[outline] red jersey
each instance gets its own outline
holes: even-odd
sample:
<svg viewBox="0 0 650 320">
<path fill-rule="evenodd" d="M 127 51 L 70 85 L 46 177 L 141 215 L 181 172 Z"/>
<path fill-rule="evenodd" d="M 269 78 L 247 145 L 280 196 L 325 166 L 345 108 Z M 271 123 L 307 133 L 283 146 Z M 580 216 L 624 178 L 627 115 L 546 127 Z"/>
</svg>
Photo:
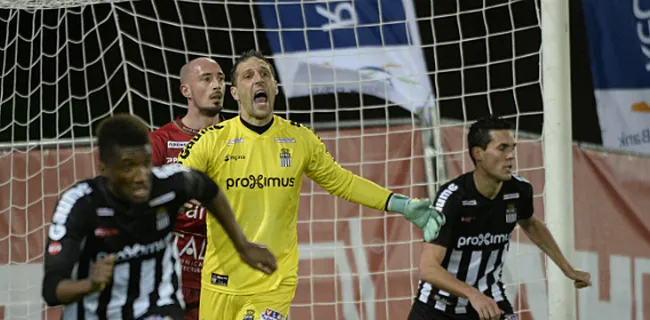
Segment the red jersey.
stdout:
<svg viewBox="0 0 650 320">
<path fill-rule="evenodd" d="M 203 207 L 198 206 L 191 209 L 185 210 L 184 214 L 178 215 L 176 223 L 174 228 L 177 236 L 176 238 L 182 269 L 182 282 L 184 288 L 200 289 L 201 285 L 201 273 L 206 245 L 205 239 L 206 233 L 205 217 L 207 213 Z M 152 143 L 153 165 L 158 166 L 170 163 L 176 163 L 178 155 L 198 131 L 185 126 L 179 117 L 176 120 L 167 124 L 151 133 L 150 138 Z"/>
</svg>

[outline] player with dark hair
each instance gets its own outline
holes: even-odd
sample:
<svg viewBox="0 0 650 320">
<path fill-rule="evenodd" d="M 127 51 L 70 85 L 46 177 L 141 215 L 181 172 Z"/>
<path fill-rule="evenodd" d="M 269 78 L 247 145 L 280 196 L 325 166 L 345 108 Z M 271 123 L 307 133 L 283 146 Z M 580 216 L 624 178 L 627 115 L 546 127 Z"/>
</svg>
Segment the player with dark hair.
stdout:
<svg viewBox="0 0 650 320">
<path fill-rule="evenodd" d="M 183 319 L 184 301 L 180 286 L 181 281 L 177 250 L 173 243 L 172 230 L 177 214 L 185 202 L 194 198 L 202 201 L 226 232 L 229 239 L 222 238 L 235 247 L 241 260 L 266 274 L 272 274 L 276 267 L 275 257 L 268 249 L 248 241 L 234 218 L 233 212 L 223 192 L 214 181 L 201 172 L 174 165 L 152 167 L 149 129 L 138 119 L 128 115 L 117 115 L 103 121 L 98 128 L 98 143 L 102 175 L 77 183 L 62 194 L 56 207 L 49 230 L 44 263 L 43 297 L 49 306 L 64 305 L 63 319 L 84 319 L 88 318 L 115 319 Z"/>
<path fill-rule="evenodd" d="M 471 126 L 467 138 L 470 156 L 475 165 L 475 170 L 463 174 L 440 187 L 434 207 L 446 217 L 446 222 L 437 238 L 424 244 L 421 254 L 419 287 L 409 316 L 409 320 L 425 320 L 516 319 L 513 309 L 506 296 L 501 278 L 512 231 L 517 223 L 532 241 L 558 265 L 568 278 L 574 281 L 577 288 L 582 288 L 590 285 L 590 275 L 573 268 L 563 255 L 544 223 L 533 215 L 533 187 L 527 180 L 513 174 L 515 141 L 508 123 L 497 117 L 489 117 L 478 121 Z"/>
<path fill-rule="evenodd" d="M 178 155 L 188 142 L 202 129 L 219 122 L 219 115 L 222 108 L 225 95 L 225 75 L 218 63 L 211 58 L 201 57 L 192 60 L 182 67 L 180 73 L 180 91 L 187 100 L 188 111 L 186 115 L 171 122 L 152 132 L 150 136 L 152 143 L 153 165 L 156 166 L 168 163 L 176 163 Z M 205 208 L 195 201 L 186 203 L 187 210 L 179 216 L 174 227 L 182 271 L 183 293 L 187 304 L 185 313 L 188 320 L 198 319 L 199 301 L 201 284 L 200 277 L 206 245 Z"/>
<path fill-rule="evenodd" d="M 240 56 L 233 67 L 231 94 L 240 105 L 240 116 L 203 130 L 189 143 L 179 156 L 179 163 L 204 172 L 224 186 L 224 192 L 235 208 L 237 220 L 248 237 L 266 245 L 278 258 L 278 271 L 272 275 L 265 275 L 233 259 L 236 254 L 233 246 L 221 240 L 223 231 L 213 218 L 207 217 L 207 234 L 208 242 L 202 274 L 202 287 L 200 309 L 200 320 L 224 319 L 232 320 L 251 319 L 284 319 L 287 315 L 296 290 L 298 269 L 297 216 L 303 173 L 333 195 L 372 208 L 400 213 L 424 230 L 425 238 L 432 241 L 444 221 L 432 207 L 430 200 L 418 200 L 394 193 L 339 166 L 334 160 L 318 137 L 309 129 L 297 123 L 288 121 L 273 114 L 274 103 L 278 88 L 273 67 L 259 51 L 249 51 Z"/>
</svg>

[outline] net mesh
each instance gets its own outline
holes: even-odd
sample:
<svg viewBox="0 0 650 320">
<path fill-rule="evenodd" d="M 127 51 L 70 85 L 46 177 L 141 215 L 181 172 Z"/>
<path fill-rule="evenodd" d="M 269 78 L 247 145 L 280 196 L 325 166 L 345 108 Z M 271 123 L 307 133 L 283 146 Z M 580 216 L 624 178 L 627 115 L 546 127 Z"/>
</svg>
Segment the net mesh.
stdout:
<svg viewBox="0 0 650 320">
<path fill-rule="evenodd" d="M 308 5 L 300 1 L 182 1 L 167 2 L 95 1 L 22 1 L 0 1 L 0 44 L 0 171 L 0 288 L 0 309 L 5 318 L 53 318 L 59 313 L 57 308 L 45 308 L 40 297 L 44 239 L 55 201 L 62 191 L 77 181 L 97 174 L 97 161 L 92 136 L 98 121 L 113 113 L 128 112 L 138 115 L 154 129 L 185 113 L 186 105 L 179 91 L 179 69 L 193 57 L 209 55 L 228 73 L 237 55 L 251 48 L 263 50 L 277 67 L 279 60 L 296 54 L 272 49 L 270 39 L 284 32 L 301 32 L 307 37 L 321 28 L 268 27 L 262 23 L 261 7 L 300 6 L 303 12 Z M 281 91 L 275 107 L 280 115 L 315 128 L 335 158 L 345 167 L 397 192 L 423 197 L 449 178 L 472 168 L 464 141 L 467 125 L 479 116 L 494 112 L 512 119 L 518 131 L 540 132 L 542 116 L 539 61 L 540 39 L 538 2 L 531 0 L 486 0 L 481 2 L 439 1 L 414 1 L 412 6 L 419 39 L 408 41 L 408 46 L 422 50 L 424 69 L 418 71 L 429 78 L 435 98 L 434 115 L 413 113 L 393 101 L 355 90 L 328 92 L 312 91 L 304 96 L 288 96 L 284 90 L 291 78 L 279 76 Z M 324 190 L 307 180 L 303 186 L 298 226 L 301 257 L 298 289 L 290 313 L 298 319 L 381 319 L 406 318 L 416 290 L 421 233 L 401 218 L 347 203 L 329 196 Z M 524 293 L 544 291 L 544 277 L 538 253 L 524 243 L 512 246 L 506 275 L 509 295 L 522 319 L 530 319 L 529 309 L 534 307 Z M 519 174 L 535 182 L 537 212 L 542 209 L 543 166 L 539 140 L 520 136 L 517 165 Z M 342 25 L 340 29 L 380 28 L 390 23 L 380 19 L 375 23 Z M 355 5 L 354 1 L 319 1 L 333 15 L 341 3 Z M 368 0 L 383 8 L 411 2 L 399 0 Z M 228 96 L 225 107 L 226 118 L 237 114 L 237 104 Z M 327 85 L 344 86 L 336 78 Z M 308 50 L 302 55 L 315 58 L 316 53 Z M 512 240 L 518 243 L 520 239 L 517 231 Z M 389 24 L 408 24 L 404 19 Z M 327 30 L 333 39 L 337 31 Z M 381 46 L 372 50 L 390 50 Z"/>
</svg>

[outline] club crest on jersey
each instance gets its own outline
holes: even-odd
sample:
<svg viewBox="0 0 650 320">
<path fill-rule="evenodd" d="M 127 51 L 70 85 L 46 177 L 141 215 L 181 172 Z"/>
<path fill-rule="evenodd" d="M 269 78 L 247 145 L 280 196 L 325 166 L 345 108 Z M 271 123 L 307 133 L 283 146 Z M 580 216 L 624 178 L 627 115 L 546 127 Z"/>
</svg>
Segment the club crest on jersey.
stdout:
<svg viewBox="0 0 650 320">
<path fill-rule="evenodd" d="M 517 212 L 515 204 L 509 204 L 507 205 L 506 214 L 506 223 L 515 223 L 517 220 Z"/>
<path fill-rule="evenodd" d="M 170 219 L 168 214 L 166 208 L 162 207 L 157 210 L 156 223 L 157 230 L 162 230 L 166 228 L 170 225 Z"/>
<path fill-rule="evenodd" d="M 517 320 L 516 316 L 513 314 L 506 314 L 508 315 L 504 315 L 504 320 Z"/>
<path fill-rule="evenodd" d="M 283 167 L 290 167 L 291 165 L 291 155 L 289 149 L 285 148 L 282 148 L 280 152 L 280 166 Z"/>
<path fill-rule="evenodd" d="M 244 315 L 243 320 L 255 320 L 255 310 L 251 309 L 247 309 L 249 310 L 246 310 L 246 314 Z"/>
</svg>

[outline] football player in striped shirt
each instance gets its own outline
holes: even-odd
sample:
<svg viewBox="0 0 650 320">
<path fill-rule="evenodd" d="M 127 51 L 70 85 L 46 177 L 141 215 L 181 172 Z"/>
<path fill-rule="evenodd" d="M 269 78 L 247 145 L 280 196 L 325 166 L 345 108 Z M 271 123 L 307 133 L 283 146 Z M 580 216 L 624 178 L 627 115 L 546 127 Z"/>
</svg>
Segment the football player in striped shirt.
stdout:
<svg viewBox="0 0 650 320">
<path fill-rule="evenodd" d="M 446 223 L 435 240 L 424 244 L 421 254 L 420 269 L 420 280 L 417 293 L 408 320 L 431 320 L 516 319 L 513 308 L 507 298 L 501 278 L 509 247 L 511 233 L 517 223 L 532 241 L 558 265 L 568 278 L 574 281 L 576 289 L 590 286 L 590 274 L 574 269 L 565 258 L 544 223 L 533 215 L 533 187 L 527 180 L 513 174 L 515 141 L 508 123 L 496 116 L 476 121 L 470 129 L 467 136 L 470 155 L 476 170 L 463 174 L 442 186 L 434 203 L 436 209 L 446 217 Z"/>
</svg>

